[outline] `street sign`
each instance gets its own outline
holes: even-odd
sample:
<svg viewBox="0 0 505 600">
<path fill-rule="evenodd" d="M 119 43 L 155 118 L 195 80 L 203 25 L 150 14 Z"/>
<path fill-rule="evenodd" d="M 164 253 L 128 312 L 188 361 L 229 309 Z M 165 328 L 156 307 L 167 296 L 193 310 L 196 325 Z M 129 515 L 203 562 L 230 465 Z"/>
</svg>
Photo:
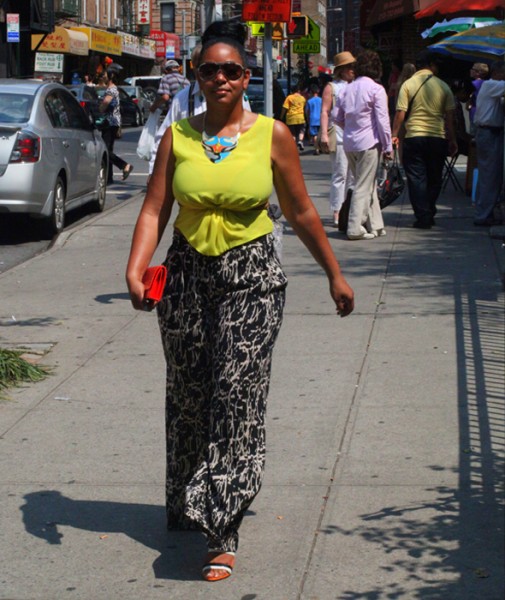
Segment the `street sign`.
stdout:
<svg viewBox="0 0 505 600">
<path fill-rule="evenodd" d="M 243 0 L 242 7 L 242 20 L 245 21 L 268 22 L 288 22 L 291 17 L 291 0 L 272 0 L 270 3 L 262 0 Z"/>
<path fill-rule="evenodd" d="M 294 39 L 303 38 L 307 36 L 308 32 L 308 18 L 305 14 L 301 16 L 293 16 L 291 20 L 286 24 L 286 29 L 288 39 Z"/>
<path fill-rule="evenodd" d="M 19 14 L 8 13 L 6 14 L 7 36 L 7 42 L 15 42 L 19 43 L 20 41 Z"/>
<path fill-rule="evenodd" d="M 309 17 L 307 17 L 308 21 L 308 31 L 305 39 L 315 42 L 320 42 L 320 28 L 318 24 Z"/>
<path fill-rule="evenodd" d="M 298 54 L 320 54 L 320 42 L 316 41 L 316 42 L 304 39 L 294 40 L 293 45 L 293 53 Z"/>
<path fill-rule="evenodd" d="M 272 24 L 272 39 L 278 41 L 285 39 L 284 30 L 284 23 L 277 22 Z M 265 23 L 261 22 L 249 22 L 248 25 L 251 30 L 251 35 L 257 37 L 264 37 Z"/>
<path fill-rule="evenodd" d="M 316 54 L 320 53 L 320 28 L 308 15 L 306 18 L 308 22 L 308 30 L 306 36 L 295 40 L 293 44 L 293 52 L 297 54 Z"/>
</svg>

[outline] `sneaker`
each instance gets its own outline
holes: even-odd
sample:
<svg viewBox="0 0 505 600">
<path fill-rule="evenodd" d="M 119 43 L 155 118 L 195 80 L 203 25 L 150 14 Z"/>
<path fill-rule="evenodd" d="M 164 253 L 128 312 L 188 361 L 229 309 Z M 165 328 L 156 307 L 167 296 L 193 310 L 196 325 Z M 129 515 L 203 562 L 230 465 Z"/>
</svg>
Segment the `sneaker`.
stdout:
<svg viewBox="0 0 505 600">
<path fill-rule="evenodd" d="M 357 235 L 347 234 L 347 238 L 354 241 L 357 240 L 366 240 L 375 239 L 376 236 L 372 233 L 371 233 L 365 232 L 367 233 L 362 233 Z"/>
<path fill-rule="evenodd" d="M 385 229 L 383 228 L 375 230 L 374 230 L 370 233 L 374 234 L 375 237 L 382 237 L 387 235 L 387 233 Z"/>
<path fill-rule="evenodd" d="M 302 141 L 299 141 L 297 142 L 298 148 L 301 151 L 305 150 L 304 149 L 304 145 Z"/>
</svg>

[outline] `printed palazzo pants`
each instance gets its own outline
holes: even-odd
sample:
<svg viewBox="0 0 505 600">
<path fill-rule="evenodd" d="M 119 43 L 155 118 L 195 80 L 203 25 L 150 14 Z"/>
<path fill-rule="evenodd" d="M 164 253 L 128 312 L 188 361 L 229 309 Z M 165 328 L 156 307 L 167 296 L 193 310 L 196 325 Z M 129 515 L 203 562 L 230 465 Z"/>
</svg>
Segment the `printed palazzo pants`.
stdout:
<svg viewBox="0 0 505 600">
<path fill-rule="evenodd" d="M 158 317 L 167 367 L 166 390 L 166 434 L 167 450 L 166 503 L 168 528 L 201 529 L 207 536 L 210 550 L 236 551 L 238 544 L 238 529 L 245 512 L 261 487 L 265 457 L 265 435 L 264 422 L 273 348 L 281 325 L 287 281 L 275 253 L 272 236 L 268 235 L 233 249 L 218 257 L 199 255 L 177 231 L 167 255 L 168 280 L 163 299 L 158 305 Z"/>
</svg>

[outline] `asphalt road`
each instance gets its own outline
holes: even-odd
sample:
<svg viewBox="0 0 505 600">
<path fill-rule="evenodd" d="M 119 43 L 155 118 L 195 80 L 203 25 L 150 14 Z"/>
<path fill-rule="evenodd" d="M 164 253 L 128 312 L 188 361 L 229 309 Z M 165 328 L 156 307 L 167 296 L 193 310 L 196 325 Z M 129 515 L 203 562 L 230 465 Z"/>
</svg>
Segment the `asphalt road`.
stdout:
<svg viewBox="0 0 505 600">
<path fill-rule="evenodd" d="M 5 272 L 11 268 L 46 250 L 55 240 L 44 239 L 40 232 L 36 221 L 23 216 L 10 216 L 1 214 L 0 219 L 0 273 Z M 148 169 L 147 163 L 136 156 L 136 148 L 142 128 L 127 128 L 123 130 L 123 137 L 115 143 L 115 153 L 134 166 L 134 171 L 126 182 L 122 182 L 120 172 L 115 168 L 115 182 L 108 187 L 105 208 L 107 210 L 127 200 L 140 192 L 145 188 L 146 176 Z M 67 213 L 67 221 L 65 232 L 95 215 L 86 206 Z"/>
</svg>

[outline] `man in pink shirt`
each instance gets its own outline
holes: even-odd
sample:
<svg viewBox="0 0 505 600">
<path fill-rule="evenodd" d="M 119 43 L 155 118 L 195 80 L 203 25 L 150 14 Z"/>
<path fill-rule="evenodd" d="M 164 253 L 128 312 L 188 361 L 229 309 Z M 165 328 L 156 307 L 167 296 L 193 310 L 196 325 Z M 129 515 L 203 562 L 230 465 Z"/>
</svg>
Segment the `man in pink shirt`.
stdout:
<svg viewBox="0 0 505 600">
<path fill-rule="evenodd" d="M 382 65 L 377 52 L 366 50 L 357 55 L 356 70 L 356 80 L 348 84 L 338 98 L 335 109 L 335 121 L 344 128 L 343 147 L 348 159 L 350 169 L 355 179 L 354 189 L 351 201 L 347 231 L 347 237 L 351 240 L 372 239 L 386 234 L 377 193 L 377 170 L 381 154 L 386 158 L 392 158 L 392 148 L 390 122 L 389 118 L 387 96 L 383 86 L 377 83 L 382 73 Z"/>
</svg>

